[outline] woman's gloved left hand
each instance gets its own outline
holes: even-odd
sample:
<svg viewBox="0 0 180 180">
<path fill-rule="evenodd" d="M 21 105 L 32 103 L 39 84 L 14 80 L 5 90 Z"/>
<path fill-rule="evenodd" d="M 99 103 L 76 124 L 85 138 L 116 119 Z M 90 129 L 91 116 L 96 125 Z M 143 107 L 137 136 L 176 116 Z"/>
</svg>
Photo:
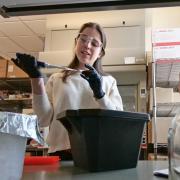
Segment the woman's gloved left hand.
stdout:
<svg viewBox="0 0 180 180">
<path fill-rule="evenodd" d="M 95 68 L 87 64 L 85 64 L 85 67 L 90 70 L 81 71 L 83 72 L 79 75 L 82 75 L 80 76 L 87 80 L 94 94 L 94 97 L 98 99 L 102 98 L 102 96 L 103 98 L 105 94 L 103 90 L 102 89 L 102 78 L 98 72 L 97 72 Z"/>
<path fill-rule="evenodd" d="M 39 63 L 34 56 L 28 55 L 30 54 L 16 53 L 16 59 L 12 58 L 11 60 L 15 63 L 14 64 L 20 68 L 32 78 L 38 78 L 42 77 L 42 73 L 40 72 L 40 68 Z"/>
</svg>

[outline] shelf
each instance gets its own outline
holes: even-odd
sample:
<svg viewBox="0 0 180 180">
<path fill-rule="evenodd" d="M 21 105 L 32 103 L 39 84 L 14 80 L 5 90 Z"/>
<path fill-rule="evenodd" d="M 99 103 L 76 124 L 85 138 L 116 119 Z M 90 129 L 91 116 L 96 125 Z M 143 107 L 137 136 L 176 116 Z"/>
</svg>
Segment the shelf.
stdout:
<svg viewBox="0 0 180 180">
<path fill-rule="evenodd" d="M 32 155 L 30 156 L 47 156 L 48 152 L 48 147 L 34 147 L 30 145 L 27 145 L 26 148 L 26 152 L 28 152 Z"/>
<path fill-rule="evenodd" d="M 0 78 L 0 90 L 18 90 L 24 92 L 31 92 L 31 88 L 30 79 L 28 78 Z"/>
<path fill-rule="evenodd" d="M 112 72 L 116 71 L 114 72 L 119 71 L 117 72 L 121 71 L 123 72 L 126 71 L 146 71 L 146 64 L 115 64 L 111 65 L 103 65 L 103 70 L 107 72 Z"/>
<path fill-rule="evenodd" d="M 177 91 L 178 84 L 179 82 L 180 66 L 180 61 L 175 61 L 175 60 L 173 61 L 158 61 L 156 64 L 156 86 L 163 87 L 168 87 L 173 88 Z"/>
<path fill-rule="evenodd" d="M 10 99 L 6 100 L 0 100 L 0 109 L 4 109 L 8 108 L 6 109 L 10 108 L 8 109 L 15 107 L 20 109 L 25 108 L 32 108 L 32 99 L 28 98 L 26 99 L 18 99 L 8 100 Z"/>
<path fill-rule="evenodd" d="M 156 79 L 156 85 L 157 87 L 172 88 L 177 92 L 178 91 L 178 87 L 180 72 L 180 61 L 174 60 L 169 61 L 165 60 L 167 61 L 160 61 L 156 62 L 156 69 L 155 73 Z M 152 63 L 149 63 L 148 66 L 148 80 L 147 85 L 148 83 L 148 89 L 151 88 L 152 88 Z"/>
<path fill-rule="evenodd" d="M 157 103 L 157 117 L 174 117 L 179 110 L 180 112 L 180 102 L 176 102 L 178 103 Z"/>
</svg>

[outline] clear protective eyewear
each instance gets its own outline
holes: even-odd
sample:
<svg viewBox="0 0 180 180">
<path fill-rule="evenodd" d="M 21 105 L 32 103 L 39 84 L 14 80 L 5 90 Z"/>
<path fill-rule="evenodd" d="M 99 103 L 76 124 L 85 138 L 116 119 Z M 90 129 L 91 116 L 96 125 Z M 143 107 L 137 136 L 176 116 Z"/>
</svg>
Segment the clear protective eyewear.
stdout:
<svg viewBox="0 0 180 180">
<path fill-rule="evenodd" d="M 93 37 L 91 37 L 85 34 L 81 33 L 80 32 L 77 38 L 78 39 L 83 43 L 83 44 L 88 43 L 90 42 L 92 46 L 98 48 L 98 47 L 102 47 L 102 43 L 103 42 L 99 41 Z"/>
</svg>

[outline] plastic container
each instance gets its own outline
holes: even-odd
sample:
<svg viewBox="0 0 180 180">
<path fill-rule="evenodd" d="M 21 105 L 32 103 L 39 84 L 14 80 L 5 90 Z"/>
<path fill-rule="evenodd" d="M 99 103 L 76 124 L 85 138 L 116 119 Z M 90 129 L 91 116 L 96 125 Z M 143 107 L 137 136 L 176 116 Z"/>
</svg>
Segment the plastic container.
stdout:
<svg viewBox="0 0 180 180">
<path fill-rule="evenodd" d="M 59 163 L 60 158 L 58 157 L 60 156 L 26 156 L 24 160 L 24 165 L 46 165 Z"/>
<path fill-rule="evenodd" d="M 92 109 L 84 109 L 79 110 L 68 110 L 61 113 L 57 116 L 57 119 L 62 122 L 62 123 L 68 131 L 71 145 L 74 162 L 75 166 L 85 169 L 89 171 L 103 171 L 121 169 L 132 168 L 136 167 L 139 156 L 140 146 L 144 128 L 145 122 L 149 120 L 149 115 L 144 113 L 138 113 L 119 111 L 108 110 Z"/>
</svg>

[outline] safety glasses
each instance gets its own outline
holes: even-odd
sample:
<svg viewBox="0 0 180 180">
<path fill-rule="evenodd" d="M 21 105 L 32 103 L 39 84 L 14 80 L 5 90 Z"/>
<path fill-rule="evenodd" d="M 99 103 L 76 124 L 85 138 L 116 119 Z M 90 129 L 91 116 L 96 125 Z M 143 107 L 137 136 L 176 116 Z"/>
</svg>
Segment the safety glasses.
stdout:
<svg viewBox="0 0 180 180">
<path fill-rule="evenodd" d="M 89 43 L 90 42 L 93 47 L 97 48 L 102 47 L 102 43 L 103 42 L 99 41 L 93 37 L 88 36 L 88 35 L 81 33 L 80 32 L 77 38 L 79 40 L 80 40 L 81 43 L 86 44 L 84 43 Z"/>
</svg>

